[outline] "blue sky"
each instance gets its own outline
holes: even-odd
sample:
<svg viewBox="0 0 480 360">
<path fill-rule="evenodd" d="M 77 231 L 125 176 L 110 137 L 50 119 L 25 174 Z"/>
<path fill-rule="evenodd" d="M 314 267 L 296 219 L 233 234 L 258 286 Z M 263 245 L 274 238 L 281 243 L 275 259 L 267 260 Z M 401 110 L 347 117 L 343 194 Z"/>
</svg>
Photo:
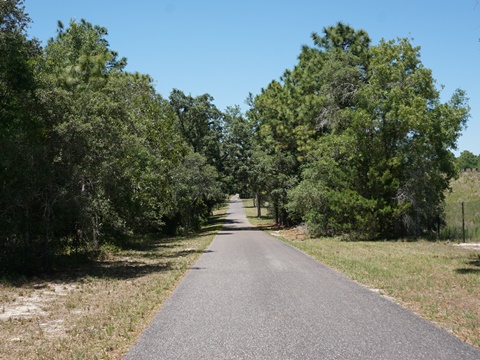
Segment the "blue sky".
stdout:
<svg viewBox="0 0 480 360">
<path fill-rule="evenodd" d="M 311 45 L 311 32 L 321 33 L 323 28 L 341 21 L 357 29 L 366 29 L 375 45 L 380 39 L 413 38 L 413 44 L 421 47 L 421 58 L 425 66 L 431 69 L 439 87 L 443 85 L 442 100 L 447 102 L 455 88 L 465 89 L 470 100 L 471 116 L 467 128 L 459 140 L 457 154 L 466 149 L 480 155 L 480 3 L 476 0 L 405 0 L 401 1 L 353 0 L 236 0 L 135 0 L 25 0 L 26 11 L 33 21 L 28 33 L 45 43 L 56 34 L 58 19 L 67 25 L 70 19 L 84 19 L 94 24 L 106 27 L 109 31 L 108 40 L 112 49 L 128 59 L 127 70 L 149 74 L 155 81 L 156 90 L 166 98 L 174 87 L 194 96 L 207 93 L 215 97 L 215 103 L 222 111 L 228 106 L 239 105 L 246 111 L 245 99 L 250 92 L 256 94 L 272 80 L 280 77 L 286 68 L 290 69 L 295 65 L 302 45 Z"/>
</svg>

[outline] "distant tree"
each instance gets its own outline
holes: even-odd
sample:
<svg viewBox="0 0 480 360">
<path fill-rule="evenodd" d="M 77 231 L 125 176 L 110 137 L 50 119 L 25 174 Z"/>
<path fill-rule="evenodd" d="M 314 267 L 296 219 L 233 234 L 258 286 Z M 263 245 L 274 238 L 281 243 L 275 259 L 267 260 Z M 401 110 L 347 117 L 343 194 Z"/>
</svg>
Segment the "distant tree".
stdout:
<svg viewBox="0 0 480 360">
<path fill-rule="evenodd" d="M 221 168 L 221 147 L 220 140 L 222 135 L 221 126 L 222 113 L 216 107 L 213 103 L 213 97 L 208 94 L 204 94 L 196 97 L 190 95 L 186 95 L 180 90 L 174 88 L 169 97 L 170 103 L 174 110 L 177 117 L 176 125 L 186 142 L 194 152 L 204 155 L 210 165 L 214 165 L 218 172 Z"/>
<path fill-rule="evenodd" d="M 189 149 L 178 168 L 174 169 L 171 176 L 174 182 L 174 208 L 170 216 L 165 219 L 172 231 L 182 228 L 185 233 L 198 228 L 211 213 L 214 208 L 225 201 L 227 188 L 234 175 L 234 168 L 230 174 L 225 171 L 231 163 L 227 163 L 227 153 L 234 145 L 226 144 L 223 138 L 222 123 L 224 115 L 213 103 L 213 98 L 208 93 L 195 97 L 186 94 L 175 88 L 169 96 L 169 103 L 175 115 L 175 126 Z M 231 111 L 229 117 L 232 121 L 239 115 Z"/>
<path fill-rule="evenodd" d="M 256 204 L 260 206 L 261 195 L 265 193 L 277 223 L 286 224 L 290 222 L 285 206 L 287 202 L 287 192 L 296 182 L 299 166 L 299 155 L 297 144 L 297 138 L 298 119 L 289 112 L 284 102 L 288 101 L 287 92 L 280 82 L 274 81 L 254 99 L 253 105 L 248 114 L 251 122 L 257 130 L 253 155 L 250 170 L 250 184 L 253 194 L 257 199 Z M 259 215 L 260 209 L 256 208 Z"/>
<path fill-rule="evenodd" d="M 480 165 L 480 156 L 475 155 L 471 152 L 467 150 L 464 150 L 456 160 L 457 167 L 460 169 L 469 169 L 478 168 Z"/>
<path fill-rule="evenodd" d="M 197 229 L 207 220 L 215 206 L 225 202 L 225 195 L 218 179 L 218 174 L 213 166 L 208 164 L 204 156 L 198 153 L 191 152 L 184 158 L 182 163 L 170 172 L 173 182 L 172 203 L 173 207 L 168 222 L 174 231 L 186 234 L 191 231 Z"/>
<path fill-rule="evenodd" d="M 249 121 L 241 112 L 239 106 L 227 108 L 223 116 L 222 127 L 222 141 L 221 146 L 223 167 L 222 165 L 222 180 L 226 185 L 229 193 L 249 194 L 249 189 L 248 184 L 249 170 L 251 165 L 253 140 L 253 129 Z"/>
</svg>

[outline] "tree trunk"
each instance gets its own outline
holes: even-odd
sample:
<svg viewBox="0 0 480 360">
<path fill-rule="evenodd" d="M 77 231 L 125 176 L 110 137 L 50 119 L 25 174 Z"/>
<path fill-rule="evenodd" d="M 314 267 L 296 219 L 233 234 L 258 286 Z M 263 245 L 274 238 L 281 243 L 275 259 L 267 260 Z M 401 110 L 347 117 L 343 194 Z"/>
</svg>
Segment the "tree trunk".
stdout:
<svg viewBox="0 0 480 360">
<path fill-rule="evenodd" d="M 260 218 L 261 218 L 261 212 L 260 195 L 258 191 L 257 191 L 255 195 L 255 200 L 257 211 L 257 217 Z"/>
<path fill-rule="evenodd" d="M 74 242 L 75 254 L 78 255 L 79 245 L 80 241 L 79 234 L 79 229 L 78 222 L 76 222 L 75 225 L 75 233 Z"/>
<path fill-rule="evenodd" d="M 274 204 L 275 220 L 275 224 L 278 225 L 279 225 L 279 208 L 277 204 L 275 202 Z"/>
<path fill-rule="evenodd" d="M 94 215 L 92 221 L 93 228 L 92 231 L 92 236 L 93 248 L 95 252 L 98 251 L 99 247 L 98 236 L 97 238 L 98 232 L 98 224 L 97 217 L 98 216 Z"/>
<path fill-rule="evenodd" d="M 24 247 L 23 262 L 23 266 L 24 270 L 28 273 L 31 271 L 32 267 L 32 263 L 31 259 L 32 259 L 31 253 L 30 242 L 30 234 L 28 224 L 27 225 L 24 236 Z"/>
</svg>

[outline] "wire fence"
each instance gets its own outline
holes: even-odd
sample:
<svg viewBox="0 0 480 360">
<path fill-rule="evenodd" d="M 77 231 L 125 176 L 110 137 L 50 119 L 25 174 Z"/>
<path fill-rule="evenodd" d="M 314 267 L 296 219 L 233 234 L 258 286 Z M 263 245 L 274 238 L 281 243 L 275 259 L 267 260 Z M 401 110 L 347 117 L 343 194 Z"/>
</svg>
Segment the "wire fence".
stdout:
<svg viewBox="0 0 480 360">
<path fill-rule="evenodd" d="M 475 242 L 480 241 L 480 201 L 467 201 L 465 202 L 451 203 L 447 205 L 446 212 L 446 226 L 440 231 L 440 238 L 446 240 L 470 242 Z"/>
</svg>

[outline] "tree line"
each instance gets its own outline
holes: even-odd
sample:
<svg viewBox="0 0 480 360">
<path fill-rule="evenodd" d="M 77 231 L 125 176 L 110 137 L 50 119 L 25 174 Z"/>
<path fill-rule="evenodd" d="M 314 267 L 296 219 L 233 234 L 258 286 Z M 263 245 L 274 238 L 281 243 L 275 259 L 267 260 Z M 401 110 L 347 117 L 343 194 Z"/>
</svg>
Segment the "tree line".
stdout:
<svg viewBox="0 0 480 360">
<path fill-rule="evenodd" d="M 29 38 L 26 30 L 30 22 L 21 0 L 7 0 L 0 2 L 0 270 L 28 271 L 48 266 L 53 255 L 84 251 L 94 253 L 102 243 L 132 235 L 151 233 L 185 234 L 200 227 L 215 207 L 225 202 L 226 194 L 230 193 L 232 161 L 227 159 L 231 150 L 223 129 L 239 115 L 236 107 L 219 112 L 209 94 L 193 97 L 175 89 L 166 100 L 156 92 L 148 75 L 125 71 L 126 61 L 111 49 L 107 40 L 107 29 L 84 21 L 71 21 L 66 27 L 59 22 L 57 33 L 43 48 L 36 39 Z"/>
<path fill-rule="evenodd" d="M 480 155 L 476 155 L 470 151 L 469 150 L 465 150 L 460 153 L 456 160 L 457 166 L 460 170 L 469 169 L 480 169 Z"/>
<path fill-rule="evenodd" d="M 6 0 L 0 3 L 0 263 L 12 265 L 17 272 L 40 267 L 55 254 L 97 250 L 102 243 L 137 234 L 156 233 L 185 234 L 200 227 L 214 209 L 225 201 L 227 194 L 238 193 L 254 196 L 260 213 L 261 204 L 268 204 L 278 224 L 287 225 L 305 223 L 314 235 L 345 235 L 349 238 L 385 238 L 421 235 L 438 229 L 443 221 L 444 193 L 457 172 L 453 150 L 469 116 L 464 91 L 456 91 L 449 102 L 442 103 L 431 72 L 420 61 L 420 50 L 407 39 L 383 40 L 373 46 L 367 32 L 339 23 L 312 35 L 313 45 L 301 48 L 297 65 L 272 82 L 258 94 L 247 97 L 248 111 L 244 115 L 237 105 L 220 112 L 209 93 L 194 97 L 174 88 L 167 99 L 156 92 L 149 75 L 125 71 L 126 61 L 109 47 L 106 29 L 83 20 L 70 22 L 67 27 L 60 23 L 56 35 L 43 47 L 25 31 L 30 21 L 21 0 Z"/>
</svg>

